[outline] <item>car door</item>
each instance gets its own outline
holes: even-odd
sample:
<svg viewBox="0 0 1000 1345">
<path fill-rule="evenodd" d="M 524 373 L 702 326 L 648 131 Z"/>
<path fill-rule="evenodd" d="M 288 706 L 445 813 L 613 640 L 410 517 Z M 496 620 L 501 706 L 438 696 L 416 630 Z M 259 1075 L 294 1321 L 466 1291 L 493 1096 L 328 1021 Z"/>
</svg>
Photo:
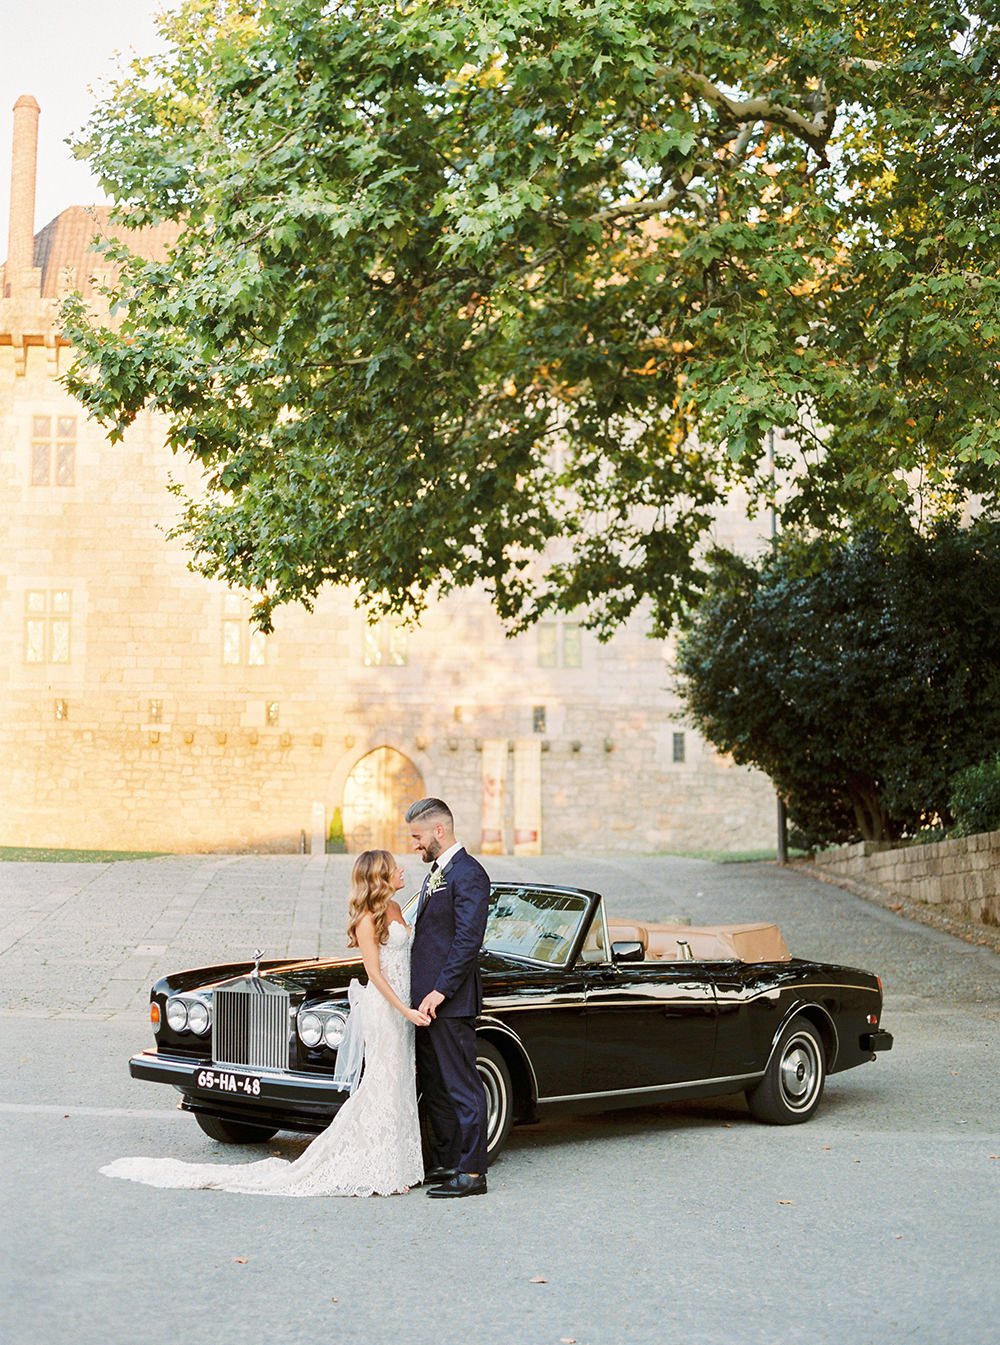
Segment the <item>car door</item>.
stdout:
<svg viewBox="0 0 1000 1345">
<path fill-rule="evenodd" d="M 494 884 L 483 958 L 484 1009 L 480 1025 L 482 1029 L 491 1021 L 500 1023 L 518 1039 L 531 1065 L 539 1099 L 579 1094 L 583 1086 L 586 1033 L 585 980 L 572 958 L 596 898 L 573 889 L 517 884 Z"/>
<path fill-rule="evenodd" d="M 584 1088 L 589 1093 L 653 1089 L 714 1076 L 717 1011 L 712 972 L 704 964 L 692 961 L 647 963 L 621 963 L 582 968 L 585 982 L 587 1035 Z"/>
<path fill-rule="evenodd" d="M 492 1023 L 499 1023 L 519 1041 L 530 1063 L 539 1099 L 579 1094 L 583 1087 L 586 1037 L 586 1005 L 583 977 L 569 970 L 525 966 L 516 970 L 508 966 L 502 978 L 502 987 L 494 984 L 488 973 L 484 979 L 484 1006 L 479 1025 L 481 1029 Z"/>
</svg>

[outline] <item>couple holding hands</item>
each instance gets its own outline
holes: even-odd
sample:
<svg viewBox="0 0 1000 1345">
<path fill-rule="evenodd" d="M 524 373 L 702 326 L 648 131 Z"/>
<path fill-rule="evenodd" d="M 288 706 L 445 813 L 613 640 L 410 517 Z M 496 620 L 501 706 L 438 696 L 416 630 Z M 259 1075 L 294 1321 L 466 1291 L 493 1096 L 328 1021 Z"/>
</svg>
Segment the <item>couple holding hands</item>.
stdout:
<svg viewBox="0 0 1000 1345">
<path fill-rule="evenodd" d="M 353 869 L 347 943 L 359 948 L 369 980 L 351 1014 L 363 1033 L 364 1074 L 331 1123 L 292 1163 L 277 1157 L 242 1165 L 190 1164 L 171 1159 L 125 1158 L 101 1169 L 105 1174 L 172 1188 L 204 1188 L 288 1196 L 397 1194 L 424 1182 L 431 1198 L 457 1198 L 486 1193 L 487 1098 L 476 1067 L 475 1020 L 482 1003 L 478 961 L 487 919 L 491 883 L 484 869 L 455 839 L 453 814 L 442 800 L 427 798 L 414 803 L 405 814 L 414 848 L 430 867 L 421 889 L 412 927 L 405 923 L 396 895 L 404 884 L 403 872 L 391 854 L 377 849 L 360 854 Z M 424 1170 L 414 1071 L 414 1058 L 431 1137 L 430 1166 Z"/>
</svg>

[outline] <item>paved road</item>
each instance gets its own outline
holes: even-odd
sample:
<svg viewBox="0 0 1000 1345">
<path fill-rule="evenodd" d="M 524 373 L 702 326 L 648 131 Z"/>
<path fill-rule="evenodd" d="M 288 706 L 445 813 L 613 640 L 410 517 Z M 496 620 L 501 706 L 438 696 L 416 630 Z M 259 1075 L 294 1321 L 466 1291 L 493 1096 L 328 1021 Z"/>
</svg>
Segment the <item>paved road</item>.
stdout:
<svg viewBox="0 0 1000 1345">
<path fill-rule="evenodd" d="M 422 1195 L 367 1201 L 266 1200 L 209 1192 L 168 1192 L 105 1179 L 96 1169 L 111 1158 L 135 1152 L 202 1159 L 217 1150 L 161 1089 L 129 1080 L 125 1061 L 147 1039 L 146 998 L 153 971 L 240 957 L 259 943 L 272 956 L 341 952 L 349 858 L 199 856 L 103 865 L 0 864 L 0 1120 L 5 1168 L 0 1257 L 0 1339 L 13 1345 L 203 1345 L 258 1340 L 267 1345 L 323 1340 L 400 1345 L 717 1345 L 797 1342 L 994 1345 L 1000 1311 L 1000 1116 L 995 1092 L 1000 1043 L 1000 958 L 797 873 L 766 865 L 722 866 L 670 858 L 491 860 L 493 877 L 573 882 L 605 892 L 613 914 L 704 923 L 767 917 L 780 923 L 793 951 L 879 970 L 896 1049 L 875 1063 L 830 1080 L 821 1110 L 807 1126 L 776 1129 L 755 1124 L 739 1099 L 605 1114 L 517 1130 L 492 1172 L 486 1200 L 429 1203 Z M 294 1154 L 302 1143 L 286 1136 L 265 1149 Z"/>
</svg>

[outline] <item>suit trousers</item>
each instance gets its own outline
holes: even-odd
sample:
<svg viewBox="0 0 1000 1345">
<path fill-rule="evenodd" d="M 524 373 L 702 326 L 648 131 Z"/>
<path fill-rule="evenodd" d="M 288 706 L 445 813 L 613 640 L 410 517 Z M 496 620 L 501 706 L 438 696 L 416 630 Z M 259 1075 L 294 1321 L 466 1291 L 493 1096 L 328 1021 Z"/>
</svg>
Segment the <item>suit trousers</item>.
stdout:
<svg viewBox="0 0 1000 1345">
<path fill-rule="evenodd" d="M 422 1097 L 434 1138 L 430 1157 L 434 1166 L 453 1167 L 465 1173 L 486 1173 L 487 1109 L 486 1093 L 476 1067 L 475 1018 L 439 1015 L 426 1029 L 418 1028 L 416 1034 L 416 1058 Z"/>
</svg>

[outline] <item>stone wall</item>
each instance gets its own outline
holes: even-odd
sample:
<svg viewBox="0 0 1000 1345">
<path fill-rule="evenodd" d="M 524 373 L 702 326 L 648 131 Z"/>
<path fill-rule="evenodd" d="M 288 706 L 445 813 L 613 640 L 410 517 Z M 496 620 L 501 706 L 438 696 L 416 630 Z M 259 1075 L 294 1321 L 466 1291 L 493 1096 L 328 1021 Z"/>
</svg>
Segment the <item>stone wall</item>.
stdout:
<svg viewBox="0 0 1000 1345">
<path fill-rule="evenodd" d="M 936 843 L 895 848 L 883 843 L 863 842 L 823 852 L 815 858 L 815 867 L 824 873 L 874 887 L 909 900 L 940 908 L 958 919 L 989 926 L 1000 926 L 1000 830 L 968 837 L 947 839 Z"/>
</svg>

